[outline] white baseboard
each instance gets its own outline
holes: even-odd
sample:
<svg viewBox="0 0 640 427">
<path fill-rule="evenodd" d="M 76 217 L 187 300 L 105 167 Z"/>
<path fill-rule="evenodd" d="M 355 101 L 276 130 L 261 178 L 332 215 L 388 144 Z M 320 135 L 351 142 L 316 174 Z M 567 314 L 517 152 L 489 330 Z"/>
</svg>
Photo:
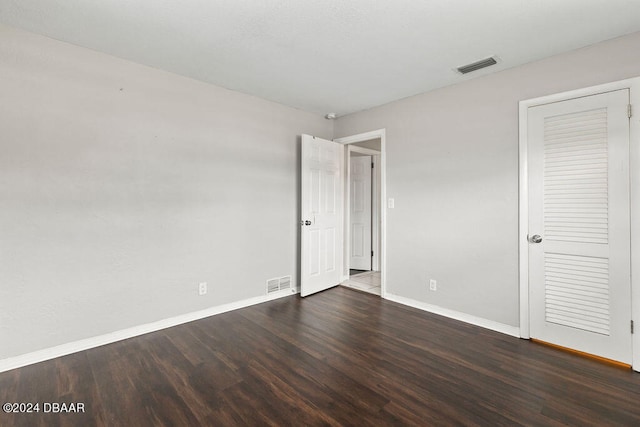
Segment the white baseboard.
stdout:
<svg viewBox="0 0 640 427">
<path fill-rule="evenodd" d="M 392 301 L 415 308 L 471 324 L 515 337 L 520 338 L 520 331 L 519 327 L 512 326 L 482 318 L 448 309 L 389 293 L 386 293 L 385 298 Z"/>
<path fill-rule="evenodd" d="M 45 349 L 21 355 L 0 360 L 0 373 L 10 370 L 52 359 L 58 357 L 108 344 L 193 321 L 230 311 L 262 303 L 294 294 L 296 290 L 284 290 L 270 294 L 230 303 L 153 322 L 125 329 L 94 337 L 68 343 Z"/>
</svg>

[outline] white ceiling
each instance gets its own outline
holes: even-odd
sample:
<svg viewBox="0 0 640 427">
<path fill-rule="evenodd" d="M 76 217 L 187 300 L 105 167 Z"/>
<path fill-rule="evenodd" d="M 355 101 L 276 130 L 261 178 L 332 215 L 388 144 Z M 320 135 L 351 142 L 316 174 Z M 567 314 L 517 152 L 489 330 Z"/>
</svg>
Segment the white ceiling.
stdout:
<svg viewBox="0 0 640 427">
<path fill-rule="evenodd" d="M 250 0 L 0 0 L 0 22 L 147 65 L 319 114 L 334 112 L 341 115 L 369 108 L 402 98 L 640 30 L 640 0 Z M 490 56 L 497 55 L 501 61 L 496 66 L 464 76 L 454 73 L 453 68 Z"/>
</svg>

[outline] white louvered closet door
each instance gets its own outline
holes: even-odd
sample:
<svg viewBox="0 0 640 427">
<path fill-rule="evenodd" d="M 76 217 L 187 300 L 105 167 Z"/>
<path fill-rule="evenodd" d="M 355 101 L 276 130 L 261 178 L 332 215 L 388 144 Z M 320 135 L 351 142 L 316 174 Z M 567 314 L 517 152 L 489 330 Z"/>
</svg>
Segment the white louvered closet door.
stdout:
<svg viewBox="0 0 640 427">
<path fill-rule="evenodd" d="M 629 90 L 619 90 L 530 108 L 528 114 L 529 244 L 530 332 L 532 338 L 626 363 L 631 363 L 631 331 L 629 161 L 629 122 L 627 111 Z"/>
</svg>

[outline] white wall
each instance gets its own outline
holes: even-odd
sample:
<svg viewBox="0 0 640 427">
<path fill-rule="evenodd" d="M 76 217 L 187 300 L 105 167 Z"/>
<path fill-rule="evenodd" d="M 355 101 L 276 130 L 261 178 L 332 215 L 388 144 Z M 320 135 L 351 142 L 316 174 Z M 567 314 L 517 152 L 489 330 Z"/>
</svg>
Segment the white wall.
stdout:
<svg viewBox="0 0 640 427">
<path fill-rule="evenodd" d="M 0 29 L 0 360 L 30 352 L 223 304 L 266 294 L 265 279 L 292 274 L 297 281 L 298 181 L 299 134 L 306 132 L 330 139 L 333 124 L 321 117 L 7 27 Z M 198 297 L 197 288 L 199 281 L 209 282 L 209 295 Z"/>
<path fill-rule="evenodd" d="M 371 140 L 350 144 L 352 145 L 370 149 L 380 151 L 381 149 L 381 140 L 380 138 L 376 138 Z"/>
<path fill-rule="evenodd" d="M 517 228 L 518 153 L 517 122 L 519 100 L 640 75 L 640 57 L 634 54 L 640 42 L 640 33 L 343 117 L 334 121 L 25 32 L 0 26 L 0 287 L 0 360 L 210 307 L 264 295 L 266 279 L 291 273 L 297 281 L 299 134 L 308 133 L 327 138 L 345 136 L 386 127 L 388 196 L 396 198 L 396 208 L 388 211 L 387 292 L 509 325 L 518 325 Z M 208 281 L 209 295 L 197 296 L 197 283 Z M 438 279 L 438 292 L 427 292 L 429 278 Z"/>
<path fill-rule="evenodd" d="M 395 209 L 387 211 L 387 292 L 406 298 L 507 325 L 518 327 L 518 101 L 640 75 L 640 56 L 636 54 L 640 41 L 640 32 L 586 48 L 395 102 L 370 110 L 342 117 L 335 121 L 334 137 L 341 137 L 386 127 L 387 179 L 387 197 L 395 198 Z M 438 289 L 435 293 L 428 290 L 428 278 L 438 280 Z"/>
</svg>

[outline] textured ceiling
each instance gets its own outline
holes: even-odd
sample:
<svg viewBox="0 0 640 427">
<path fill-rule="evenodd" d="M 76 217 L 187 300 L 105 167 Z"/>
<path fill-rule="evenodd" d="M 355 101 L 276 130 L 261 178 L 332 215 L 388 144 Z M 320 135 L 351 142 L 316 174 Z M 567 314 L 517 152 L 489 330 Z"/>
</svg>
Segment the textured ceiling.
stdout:
<svg viewBox="0 0 640 427">
<path fill-rule="evenodd" d="M 116 0 L 0 0 L 0 22 L 147 65 L 319 114 L 334 112 L 341 115 L 369 108 L 402 98 L 640 30 L 640 0 L 394 0 Z M 500 59 L 499 65 L 464 76 L 454 73 L 453 68 L 496 54 Z"/>
</svg>

